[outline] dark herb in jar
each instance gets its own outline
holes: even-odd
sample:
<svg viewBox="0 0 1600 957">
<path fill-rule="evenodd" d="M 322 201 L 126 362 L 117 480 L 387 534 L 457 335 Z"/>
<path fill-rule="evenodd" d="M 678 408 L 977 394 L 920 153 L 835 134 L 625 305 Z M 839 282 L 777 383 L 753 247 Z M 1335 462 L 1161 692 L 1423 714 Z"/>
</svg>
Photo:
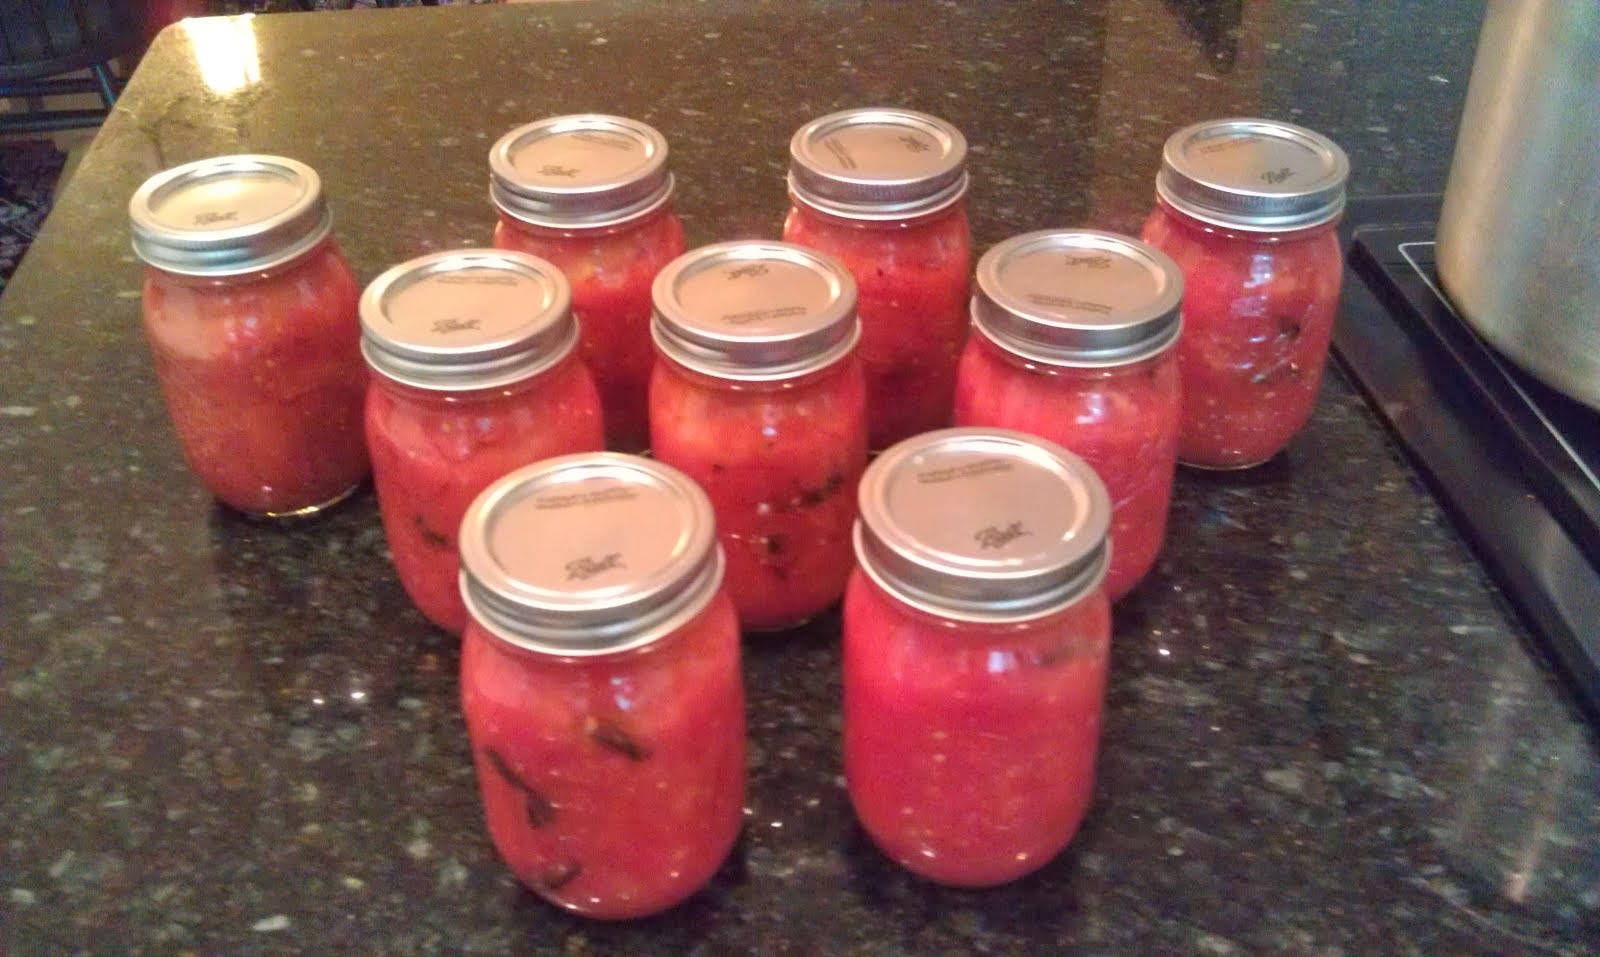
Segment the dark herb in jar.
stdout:
<svg viewBox="0 0 1600 957">
<path fill-rule="evenodd" d="M 597 743 L 620 754 L 633 762 L 642 762 L 649 757 L 650 751 L 615 722 L 590 716 L 585 722 L 585 733 Z"/>
<path fill-rule="evenodd" d="M 421 515 L 416 515 L 413 520 L 425 544 L 431 548 L 443 550 L 454 549 L 454 544 L 448 536 L 430 527 Z"/>
<path fill-rule="evenodd" d="M 802 508 L 813 507 L 820 504 L 837 493 L 843 488 L 845 481 L 844 473 L 839 471 L 832 471 L 821 485 L 804 488 L 790 503 L 792 508 Z"/>
<path fill-rule="evenodd" d="M 552 823 L 556 814 L 555 806 L 547 797 L 521 780 L 512 769 L 507 761 L 496 750 L 489 748 L 484 751 L 490 764 L 501 777 L 515 790 L 522 794 L 524 799 L 526 818 L 531 828 L 540 829 Z"/>
<path fill-rule="evenodd" d="M 548 891 L 557 891 L 579 876 L 582 872 L 582 866 L 572 860 L 548 866 L 536 879 L 536 884 Z"/>
</svg>

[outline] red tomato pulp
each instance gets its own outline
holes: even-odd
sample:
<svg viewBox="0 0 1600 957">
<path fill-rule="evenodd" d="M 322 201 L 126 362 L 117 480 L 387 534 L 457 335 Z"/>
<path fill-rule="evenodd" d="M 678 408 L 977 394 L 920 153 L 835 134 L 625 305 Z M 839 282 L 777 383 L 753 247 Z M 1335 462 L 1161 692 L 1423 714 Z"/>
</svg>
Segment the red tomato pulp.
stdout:
<svg viewBox="0 0 1600 957">
<path fill-rule="evenodd" d="M 1255 233 L 1204 224 L 1160 202 L 1144 226 L 1142 238 L 1169 255 L 1184 273 L 1183 332 L 1177 348 L 1184 395 L 1179 460 L 1186 464 L 1219 470 L 1259 465 L 1279 453 L 1308 421 L 1316 401 L 1337 310 L 1343 262 L 1333 222 L 1289 233 Z"/>
<path fill-rule="evenodd" d="M 705 490 L 715 510 L 718 535 L 727 559 L 727 586 L 745 628 L 770 629 L 794 625 L 826 609 L 840 598 L 853 563 L 850 532 L 856 513 L 856 487 L 867 460 L 864 386 L 859 362 L 851 356 L 809 376 L 775 383 L 733 383 L 692 372 L 664 357 L 657 365 L 651 388 L 651 431 L 653 456 L 685 472 Z"/>
<path fill-rule="evenodd" d="M 788 214 L 783 231 L 783 240 L 827 253 L 841 261 L 856 279 L 862 332 L 858 350 L 866 374 L 869 439 L 871 449 L 883 449 L 901 439 L 948 424 L 957 361 L 967 334 L 972 244 L 964 204 L 959 202 L 937 213 L 909 221 L 876 222 L 839 219 L 797 203 Z"/>
<path fill-rule="evenodd" d="M 462 698 L 490 835 L 498 852 L 523 884 L 557 905 L 592 918 L 623 919 L 655 913 L 676 904 L 704 886 L 727 856 L 741 827 L 745 773 L 745 728 L 737 624 L 731 603 L 720 593 L 707 608 L 676 632 L 638 651 L 587 659 L 556 659 L 513 648 L 470 621 L 462 643 Z"/>
<path fill-rule="evenodd" d="M 686 250 L 682 225 L 669 204 L 638 221 L 603 229 L 556 229 L 531 225 L 502 213 L 494 232 L 494 247 L 522 251 L 550 261 L 562 270 L 572 286 L 573 310 L 580 323 L 582 355 L 595 380 L 604 410 L 608 448 L 620 451 L 643 451 L 648 443 L 647 390 L 654 357 L 649 328 L 653 307 L 652 284 L 659 270 Z"/>
<path fill-rule="evenodd" d="M 452 393 L 420 390 L 375 375 L 366 403 L 366 423 L 375 485 L 388 545 L 400 580 L 414 603 L 434 624 L 460 635 L 468 617 L 459 592 L 458 529 L 469 504 L 487 485 L 516 468 L 544 458 L 573 452 L 601 450 L 604 440 L 599 399 L 587 371 L 575 353 L 524 382 L 502 388 Z"/>
<path fill-rule="evenodd" d="M 204 486 L 223 503 L 247 513 L 275 515 L 316 508 L 343 497 L 367 475 L 368 459 L 361 419 L 368 374 L 359 350 L 358 284 L 334 242 L 329 239 L 305 257 L 259 274 L 218 278 L 185 277 L 147 266 L 143 294 L 144 324 L 164 396 L 187 461 Z"/>
<path fill-rule="evenodd" d="M 1179 427 L 1179 381 L 1176 358 L 1172 350 L 1129 365 L 1106 368 L 1075 368 L 1031 362 L 1003 352 L 983 334 L 975 332 L 964 351 L 958 373 L 953 422 L 960 426 L 996 426 L 1018 430 L 1053 441 L 1084 458 L 1104 482 L 1112 500 L 1111 561 L 1104 587 L 1112 601 L 1127 593 L 1150 571 L 1163 544 L 1173 482 Z"/>
<path fill-rule="evenodd" d="M 1110 611 L 1104 592 L 1099 589 L 1062 612 L 1016 625 L 980 625 L 940 620 L 899 603 L 859 570 L 852 578 L 845 598 L 843 659 L 845 771 L 851 800 L 862 825 L 883 853 L 913 872 L 943 884 L 977 887 L 1006 883 L 1038 869 L 1065 847 L 1081 823 L 1091 800 L 1109 650 Z"/>
</svg>

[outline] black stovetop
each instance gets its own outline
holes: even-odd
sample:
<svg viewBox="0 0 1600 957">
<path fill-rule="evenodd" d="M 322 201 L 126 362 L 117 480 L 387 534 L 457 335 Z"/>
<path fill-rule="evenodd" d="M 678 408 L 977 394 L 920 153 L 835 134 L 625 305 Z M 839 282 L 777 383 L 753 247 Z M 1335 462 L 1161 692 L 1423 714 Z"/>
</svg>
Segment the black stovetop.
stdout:
<svg viewBox="0 0 1600 957">
<path fill-rule="evenodd" d="M 1593 719 L 1600 715 L 1600 426 L 1600 413 L 1548 388 L 1489 347 L 1456 312 L 1442 292 L 1434 262 L 1434 238 L 1439 196 L 1369 197 L 1351 202 L 1344 227 L 1349 243 L 1344 296 L 1334 338 L 1335 355 L 1441 497 L 1504 592 L 1526 620 L 1539 647 L 1566 678 Z"/>
</svg>

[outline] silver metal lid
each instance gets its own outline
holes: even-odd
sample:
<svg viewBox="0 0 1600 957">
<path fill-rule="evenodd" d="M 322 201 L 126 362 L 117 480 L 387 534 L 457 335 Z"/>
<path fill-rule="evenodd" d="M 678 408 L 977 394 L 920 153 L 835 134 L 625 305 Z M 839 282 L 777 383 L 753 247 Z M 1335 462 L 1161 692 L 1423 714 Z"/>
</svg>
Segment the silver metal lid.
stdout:
<svg viewBox="0 0 1600 957">
<path fill-rule="evenodd" d="M 555 265 L 525 253 L 488 249 L 468 249 L 429 254 L 394 266 L 376 278 L 361 296 L 362 352 L 371 368 L 384 376 L 420 388 L 451 391 L 489 388 L 523 380 L 553 365 L 573 350 L 579 339 L 578 324 L 571 311 L 571 293 L 568 281 Z"/>
<path fill-rule="evenodd" d="M 224 276 L 258 271 L 293 260 L 314 248 L 332 231 L 332 220 L 316 171 L 300 161 L 272 155 L 230 155 L 199 160 L 168 169 L 149 178 L 132 196 L 129 205 L 133 249 L 146 263 L 169 272 L 199 276 Z"/>
<path fill-rule="evenodd" d="M 679 364 L 714 377 L 744 381 L 767 381 L 791 378 L 822 369 L 850 353 L 860 335 L 856 312 L 857 286 L 847 269 L 829 256 L 810 249 L 774 241 L 733 241 L 701 247 L 683 254 L 663 268 L 654 281 L 652 335 L 661 351 Z"/>
<path fill-rule="evenodd" d="M 1256 231 L 1277 232 L 1306 228 L 1335 219 L 1344 209 L 1349 166 L 1346 154 L 1327 137 L 1294 124 L 1260 119 L 1234 118 L 1202 122 L 1177 131 L 1166 142 L 1156 186 L 1159 197 L 1189 216 L 1211 224 Z"/>
<path fill-rule="evenodd" d="M 1179 308 L 1183 286 L 1181 270 L 1168 256 L 1146 243 L 1113 233 L 1091 230 L 1038 231 L 1010 238 L 991 248 L 978 262 L 972 312 L 975 326 L 998 345 L 1024 358 L 1054 365 L 1101 367 L 1128 364 L 1159 353 L 1175 344 L 1180 330 Z"/>
<path fill-rule="evenodd" d="M 889 220 L 933 213 L 958 201 L 967 190 L 968 176 L 965 167 L 967 144 L 961 132 L 945 121 L 923 113 L 901 109 L 864 108 L 830 114 L 806 124 L 795 133 L 790 142 L 791 163 L 788 178 L 790 191 L 797 201 L 838 216 L 855 219 Z"/>
<path fill-rule="evenodd" d="M 1060 610 L 1093 590 L 1104 578 L 1109 556 L 1110 500 L 1100 478 L 1083 460 L 1053 443 L 1009 429 L 956 428 L 924 433 L 890 447 L 868 466 L 858 488 L 860 516 L 855 528 L 855 550 L 862 570 L 899 600 L 942 617 L 989 622 L 1031 619 Z"/>
<path fill-rule="evenodd" d="M 503 136 L 490 151 L 491 199 L 498 209 L 530 224 L 559 228 L 597 228 L 619 224 L 644 215 L 666 203 L 675 183 L 667 167 L 667 141 L 657 130 L 637 120 L 600 114 L 580 114 L 547 118 L 514 129 Z"/>
<path fill-rule="evenodd" d="M 501 639 L 525 649 L 566 656 L 606 654 L 636 648 L 665 636 L 697 614 L 714 596 L 723 578 L 723 557 L 715 538 L 713 511 L 705 493 L 683 473 L 658 461 L 619 453 L 583 453 L 552 458 L 516 470 L 488 486 L 467 509 L 460 531 L 461 585 L 464 601 L 475 618 Z"/>
</svg>

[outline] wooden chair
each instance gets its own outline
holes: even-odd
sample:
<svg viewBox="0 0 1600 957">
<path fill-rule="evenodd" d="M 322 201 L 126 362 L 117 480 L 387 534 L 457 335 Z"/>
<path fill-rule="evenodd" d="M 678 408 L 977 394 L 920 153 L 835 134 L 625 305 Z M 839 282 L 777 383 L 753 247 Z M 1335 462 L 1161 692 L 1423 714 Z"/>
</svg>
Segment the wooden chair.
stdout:
<svg viewBox="0 0 1600 957">
<path fill-rule="evenodd" d="M 111 64 L 116 58 L 137 51 L 146 38 L 145 4 L 139 0 L 0 0 L 0 97 L 22 100 L 24 109 L 0 113 L 0 132 L 27 131 L 50 131 L 98 125 L 108 113 L 124 83 Z M 59 109 L 46 107 L 45 98 L 73 94 L 96 94 L 102 103 L 98 108 Z"/>
</svg>

